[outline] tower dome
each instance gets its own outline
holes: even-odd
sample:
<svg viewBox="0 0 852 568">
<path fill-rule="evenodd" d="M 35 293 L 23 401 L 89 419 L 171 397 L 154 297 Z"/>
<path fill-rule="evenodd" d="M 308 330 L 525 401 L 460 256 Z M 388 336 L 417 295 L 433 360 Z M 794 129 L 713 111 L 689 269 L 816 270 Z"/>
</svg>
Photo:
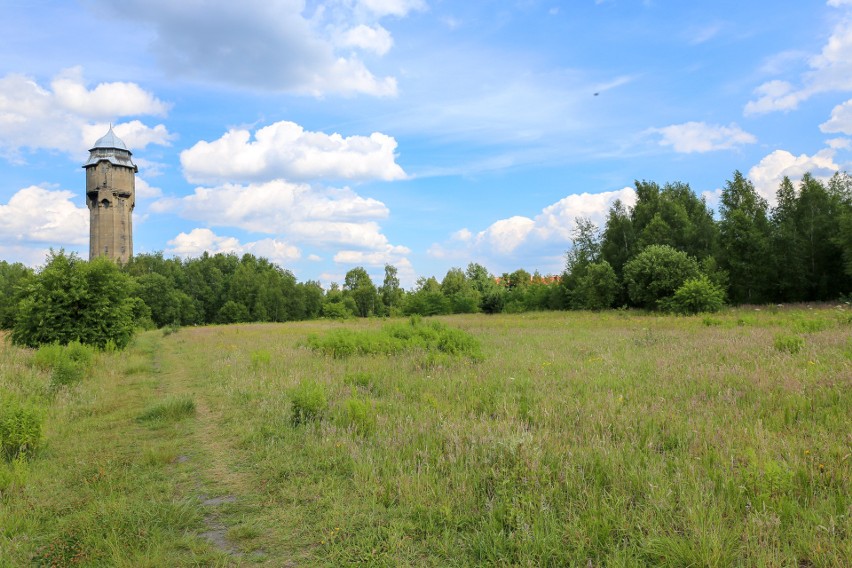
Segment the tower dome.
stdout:
<svg viewBox="0 0 852 568">
<path fill-rule="evenodd" d="M 95 142 L 94 146 L 90 150 L 90 155 L 88 161 L 83 165 L 84 169 L 94 165 L 102 160 L 106 160 L 113 164 L 133 168 L 135 172 L 139 172 L 137 166 L 133 163 L 131 158 L 132 154 L 125 144 L 114 132 L 110 124 L 109 131 L 103 136 Z"/>
</svg>

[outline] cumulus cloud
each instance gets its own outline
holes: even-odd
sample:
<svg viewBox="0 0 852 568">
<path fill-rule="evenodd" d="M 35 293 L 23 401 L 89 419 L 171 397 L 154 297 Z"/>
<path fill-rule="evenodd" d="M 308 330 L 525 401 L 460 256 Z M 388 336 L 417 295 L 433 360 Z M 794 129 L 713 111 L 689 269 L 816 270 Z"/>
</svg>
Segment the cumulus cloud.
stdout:
<svg viewBox="0 0 852 568">
<path fill-rule="evenodd" d="M 267 258 L 280 265 L 300 258 L 301 254 L 298 248 L 283 241 L 269 238 L 242 244 L 237 238 L 216 235 L 211 229 L 197 228 L 188 233 L 182 232 L 167 242 L 167 254 L 185 257 L 197 257 L 206 251 L 211 254 L 222 253 L 233 253 L 239 255 L 248 253 L 257 256 Z"/>
<path fill-rule="evenodd" d="M 675 151 L 681 153 L 702 153 L 711 151 L 731 149 L 746 144 L 754 144 L 757 140 L 755 136 L 742 130 L 739 126 L 733 123 L 727 126 L 707 124 L 703 122 L 688 122 L 650 130 L 661 135 L 660 145 L 667 146 L 672 146 Z"/>
<path fill-rule="evenodd" d="M 88 91 L 78 69 L 63 72 L 47 87 L 40 86 L 33 78 L 19 74 L 8 74 L 0 79 L 0 152 L 14 159 L 22 149 L 51 149 L 81 155 L 108 130 L 109 123 L 92 119 L 133 115 L 161 114 L 167 109 L 165 104 L 132 83 L 104 83 Z M 115 130 L 133 150 L 143 148 L 149 144 L 168 144 L 173 137 L 162 124 L 151 128 L 137 120 L 115 125 Z M 131 108 L 123 103 L 121 97 L 130 93 L 138 100 L 140 106 Z M 91 101 L 102 102 L 109 112 L 94 112 Z"/>
<path fill-rule="evenodd" d="M 339 29 L 339 22 L 357 19 L 381 35 L 375 21 L 389 15 L 402 17 L 422 3 L 408 0 L 365 0 L 359 3 L 343 2 L 315 5 L 308 14 L 304 0 L 244 0 L 240 2 L 174 2 L 170 0 L 127 0 L 118 3 L 96 0 L 100 10 L 121 18 L 132 17 L 134 21 L 149 25 L 154 31 L 153 50 L 163 68 L 172 75 L 188 79 L 236 85 L 245 87 L 318 95 L 329 93 L 349 95 L 360 93 L 379 96 L 393 96 L 398 91 L 394 77 L 376 77 L 354 53 L 340 54 L 335 51 L 334 29 Z M 382 44 L 378 35 L 370 45 L 352 43 L 348 46 L 373 51 Z"/>
<path fill-rule="evenodd" d="M 142 200 L 158 198 L 162 196 L 162 191 L 160 188 L 151 186 L 145 179 L 137 176 L 135 178 L 135 191 L 137 200 Z"/>
<path fill-rule="evenodd" d="M 338 40 L 339 45 L 347 47 L 355 47 L 368 51 L 372 51 L 380 55 L 386 54 L 391 48 L 393 44 L 393 40 L 390 33 L 385 28 L 380 25 L 372 26 L 361 24 L 342 33 Z"/>
<path fill-rule="evenodd" d="M 381 201 L 360 196 L 349 188 L 315 188 L 308 185 L 276 180 L 271 182 L 247 185 L 225 185 L 213 188 L 197 187 L 193 194 L 182 198 L 164 198 L 152 204 L 151 210 L 158 213 L 169 211 L 191 220 L 203 221 L 209 225 L 235 227 L 254 232 L 285 235 L 291 240 L 331 246 L 356 247 L 376 251 L 385 250 L 389 243 L 375 220 L 388 217 L 388 209 Z"/>
<path fill-rule="evenodd" d="M 64 190 L 51 190 L 36 186 L 29 186 L 16 192 L 5 205 L 0 204 L 0 246 L 18 246 L 35 243 L 40 243 L 58 247 L 73 245 L 82 245 L 88 243 L 89 213 L 86 207 L 77 207 L 71 199 L 77 197 L 73 192 Z"/>
<path fill-rule="evenodd" d="M 627 187 L 620 190 L 594 194 L 588 193 L 570 195 L 546 207 L 534 218 L 515 216 L 499 220 L 475 234 L 466 229 L 455 232 L 448 243 L 432 245 L 427 253 L 431 256 L 444 259 L 470 257 L 481 254 L 493 257 L 508 257 L 521 249 L 528 250 L 530 246 L 540 246 L 544 248 L 558 247 L 563 249 L 571 245 L 572 234 L 576 225 L 576 218 L 581 217 L 588 218 L 599 226 L 603 226 L 610 207 L 617 199 L 629 207 L 635 203 L 636 195 L 633 188 Z"/>
<path fill-rule="evenodd" d="M 87 88 L 84 81 L 82 68 L 78 66 L 62 71 L 51 83 L 55 102 L 64 108 L 86 118 L 103 119 L 118 116 L 143 115 L 156 115 L 164 116 L 170 107 L 134 83 L 120 82 L 102 83 L 91 89 Z"/>
<path fill-rule="evenodd" d="M 745 115 L 762 114 L 777 111 L 787 111 L 796 109 L 800 103 L 819 93 L 834 91 L 852 91 L 852 16 L 846 12 L 840 18 L 820 53 L 813 55 L 807 59 L 808 70 L 801 74 L 797 85 L 781 80 L 772 80 L 761 85 L 754 90 L 757 98 L 747 103 L 744 110 Z M 828 5 L 839 8 L 852 5 L 848 0 L 829 0 Z"/>
<path fill-rule="evenodd" d="M 820 130 L 825 133 L 840 133 L 852 135 L 852 100 L 849 100 L 842 104 L 835 106 L 828 121 L 820 125 Z"/>
<path fill-rule="evenodd" d="M 819 179 L 825 181 L 841 168 L 834 162 L 835 148 L 826 148 L 811 156 L 804 154 L 796 156 L 786 150 L 777 150 L 764 157 L 760 162 L 749 170 L 748 177 L 755 186 L 755 190 L 771 204 L 776 203 L 776 193 L 782 179 L 785 175 L 795 182 L 801 179 L 802 175 L 809 172 Z"/>
<path fill-rule="evenodd" d="M 197 187 L 192 195 L 180 198 L 167 198 L 154 203 L 151 208 L 155 212 L 173 211 L 188 219 L 201 220 L 213 225 L 239 227 L 250 231 L 266 233 L 287 232 L 313 222 L 357 223 L 387 217 L 388 209 L 383 203 L 375 199 L 362 197 L 348 188 L 337 189 L 331 188 L 324 189 L 314 188 L 307 184 L 298 184 L 280 180 L 244 186 L 229 184 L 213 188 Z"/>
<path fill-rule="evenodd" d="M 425 0 L 359 0 L 358 5 L 363 8 L 380 17 L 390 15 L 400 17 L 406 16 L 409 12 L 423 10 L 427 7 Z"/>
<path fill-rule="evenodd" d="M 297 180 L 317 179 L 386 180 L 404 179 L 407 175 L 395 161 L 396 140 L 382 133 L 374 133 L 369 136 L 345 136 L 306 131 L 300 125 L 287 121 L 280 121 L 255 131 L 254 140 L 248 130 L 234 128 L 213 142 L 201 141 L 181 153 L 180 157 L 186 179 L 194 183 L 217 183 L 225 181 L 250 181 L 283 178 Z"/>
</svg>

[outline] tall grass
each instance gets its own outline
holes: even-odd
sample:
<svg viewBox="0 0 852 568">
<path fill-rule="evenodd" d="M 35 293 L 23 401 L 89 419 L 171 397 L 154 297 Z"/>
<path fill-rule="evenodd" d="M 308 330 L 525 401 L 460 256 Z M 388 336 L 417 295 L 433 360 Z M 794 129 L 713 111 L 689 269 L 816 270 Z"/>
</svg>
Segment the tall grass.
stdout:
<svg viewBox="0 0 852 568">
<path fill-rule="evenodd" d="M 156 338 L 168 371 L 150 377 L 151 384 L 104 369 L 56 399 L 45 433 L 50 450 L 27 463 L 27 495 L 11 492 L 0 506 L 0 554 L 24 564 L 41 554 L 83 555 L 91 565 L 189 565 L 249 563 L 250 555 L 270 565 L 511 566 L 846 566 L 852 555 L 852 478 L 849 446 L 852 362 L 848 323 L 832 310 L 742 310 L 693 317 L 673 317 L 629 312 L 451 316 L 436 320 L 323 322 L 182 329 L 179 334 Z M 200 539 L 206 514 L 192 504 L 199 478 L 235 499 L 216 513 L 232 546 L 245 556 L 236 557 Z M 175 427 L 151 429 L 133 419 L 171 399 L 163 391 L 195 403 L 195 419 L 171 422 Z M 475 357 L 440 350 L 437 339 L 449 328 L 476 342 Z M 803 339 L 796 354 L 776 346 L 778 336 Z M 329 346 L 349 342 L 356 347 L 341 357 Z M 35 379 L 10 362 L 22 384 Z M 118 376 L 135 382 L 111 387 Z M 218 445 L 217 460 L 202 457 Z M 177 448 L 189 461 L 174 463 Z M 84 466 L 69 467 L 83 453 Z M 99 528 L 116 525 L 115 536 Z"/>
</svg>

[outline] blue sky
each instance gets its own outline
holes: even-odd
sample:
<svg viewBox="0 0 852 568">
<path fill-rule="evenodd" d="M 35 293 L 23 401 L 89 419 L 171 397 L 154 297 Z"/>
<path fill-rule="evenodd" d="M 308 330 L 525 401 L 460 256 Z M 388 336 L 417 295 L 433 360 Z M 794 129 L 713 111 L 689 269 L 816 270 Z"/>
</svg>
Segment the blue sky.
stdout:
<svg viewBox="0 0 852 568">
<path fill-rule="evenodd" d="M 380 283 L 385 262 L 398 267 L 403 285 L 411 288 L 418 276 L 443 276 L 449 268 L 479 261 L 496 274 L 521 268 L 551 274 L 561 271 L 576 216 L 602 221 L 614 198 L 631 203 L 633 180 L 682 181 L 716 208 L 719 190 L 736 169 L 746 174 L 771 203 L 782 175 L 796 179 L 808 171 L 825 178 L 852 162 L 852 0 L 687 2 L 671 0 L 478 1 L 400 0 L 246 0 L 242 1 L 82 0 L 75 2 L 2 0 L 0 82 L 0 258 L 38 266 L 51 246 L 88 254 L 83 168 L 88 149 L 113 123 L 139 164 L 134 230 L 135 253 L 163 251 L 168 255 L 197 256 L 205 250 L 263 255 L 294 272 L 299 280 L 341 281 L 349 268 L 363 265 Z"/>
</svg>

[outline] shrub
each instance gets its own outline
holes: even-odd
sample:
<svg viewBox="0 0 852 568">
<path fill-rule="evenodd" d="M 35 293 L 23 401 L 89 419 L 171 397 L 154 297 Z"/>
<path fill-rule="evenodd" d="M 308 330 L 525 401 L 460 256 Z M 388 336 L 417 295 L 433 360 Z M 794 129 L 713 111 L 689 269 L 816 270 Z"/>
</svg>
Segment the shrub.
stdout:
<svg viewBox="0 0 852 568">
<path fill-rule="evenodd" d="M 0 452 L 8 459 L 14 459 L 23 456 L 30 456 L 40 445 L 42 440 L 43 424 L 43 415 L 39 408 L 29 403 L 22 402 L 10 397 L 0 402 Z"/>
<path fill-rule="evenodd" d="M 603 310 L 611 307 L 618 292 L 619 286 L 617 275 L 611 265 L 606 260 L 598 263 L 592 263 L 585 267 L 584 273 L 577 281 L 576 287 L 571 293 L 571 304 L 574 309 Z"/>
<path fill-rule="evenodd" d="M 75 383 L 81 380 L 91 366 L 94 356 L 94 348 L 75 341 L 63 346 L 55 343 L 41 346 L 35 353 L 33 357 L 33 363 L 38 368 L 51 371 L 51 386 L 55 388 Z"/>
<path fill-rule="evenodd" d="M 327 407 L 327 399 L 324 386 L 314 381 L 303 381 L 291 392 L 292 406 L 292 423 L 296 426 L 320 419 L 324 413 Z"/>
<path fill-rule="evenodd" d="M 779 351 L 794 354 L 798 353 L 803 348 L 805 343 L 803 338 L 795 335 L 785 335 L 776 335 L 774 342 L 775 349 Z"/>
<path fill-rule="evenodd" d="M 322 312 L 323 317 L 331 319 L 348 319 L 354 317 L 354 313 L 342 302 L 330 302 L 323 305 Z"/>
<path fill-rule="evenodd" d="M 388 355 L 410 350 L 435 351 L 455 356 L 466 356 L 472 359 L 482 359 L 479 340 L 462 330 L 451 328 L 437 321 L 425 323 L 419 316 L 413 316 L 407 325 L 398 323 L 384 326 L 380 331 L 361 331 L 357 332 L 347 329 L 334 330 L 322 336 L 310 335 L 307 339 L 308 347 L 336 358 L 344 358 L 354 355 Z"/>
<path fill-rule="evenodd" d="M 61 251 L 51 253 L 44 268 L 29 280 L 21 300 L 11 336 L 13 343 L 33 347 L 53 343 L 66 344 L 75 341 L 103 349 L 111 339 L 118 348 L 125 348 L 134 333 L 134 300 L 130 297 L 131 281 L 129 276 L 121 272 L 117 265 L 107 258 L 99 257 L 87 262 Z"/>
<path fill-rule="evenodd" d="M 705 275 L 689 279 L 677 289 L 671 298 L 660 300 L 660 306 L 667 310 L 682 314 L 715 313 L 723 307 L 725 294 L 721 288 L 709 280 Z"/>
<path fill-rule="evenodd" d="M 271 355 L 269 351 L 265 350 L 259 350 L 251 352 L 251 365 L 252 369 L 257 369 L 264 366 L 268 366 L 271 361 Z"/>
<path fill-rule="evenodd" d="M 341 420 L 347 427 L 351 427 L 358 433 L 362 435 L 366 435 L 375 431 L 376 425 L 376 414 L 374 404 L 370 401 L 357 398 L 350 398 L 345 401 L 342 409 Z"/>
<path fill-rule="evenodd" d="M 667 245 L 650 245 L 644 249 L 624 266 L 624 279 L 630 299 L 636 305 L 650 309 L 658 308 L 660 300 L 671 297 L 688 279 L 699 277 L 699 269 L 697 261 L 685 253 Z"/>
</svg>

